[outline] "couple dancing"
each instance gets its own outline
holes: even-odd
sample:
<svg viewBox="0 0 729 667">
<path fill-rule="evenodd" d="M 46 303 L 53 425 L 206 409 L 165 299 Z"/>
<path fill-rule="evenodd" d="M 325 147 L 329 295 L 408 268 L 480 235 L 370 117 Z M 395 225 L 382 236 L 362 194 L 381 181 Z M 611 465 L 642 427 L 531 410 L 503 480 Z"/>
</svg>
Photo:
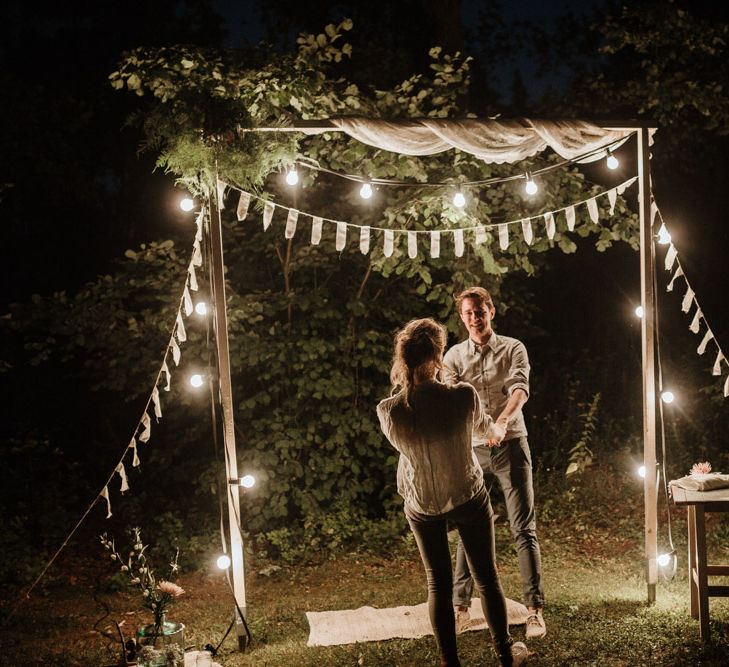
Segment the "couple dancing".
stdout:
<svg viewBox="0 0 729 667">
<path fill-rule="evenodd" d="M 526 628 L 527 639 L 542 636 L 547 632 L 542 613 L 544 601 L 539 544 L 537 540 L 530 455 L 521 408 L 528 398 L 529 363 L 525 347 L 519 340 L 495 334 L 490 324 L 496 312 L 489 292 L 477 286 L 457 295 L 456 306 L 470 337 L 444 354 L 448 339 L 444 327 L 431 318 L 410 321 L 396 336 L 391 378 L 396 394 L 378 404 L 377 413 L 385 436 L 400 453 L 397 477 L 399 494 L 404 498 L 405 513 L 419 549 L 427 575 L 429 616 L 444 667 L 460 666 L 456 645 L 456 626 L 465 627 L 474 581 L 501 665 L 520 665 L 529 653 L 522 642 L 514 643 L 509 633 L 506 605 L 496 566 L 492 508 L 483 472 L 497 478 L 504 494 L 512 533 L 516 544 L 525 602 L 529 612 Z M 457 528 L 460 534 L 454 579 L 447 535 L 448 526 Z"/>
</svg>

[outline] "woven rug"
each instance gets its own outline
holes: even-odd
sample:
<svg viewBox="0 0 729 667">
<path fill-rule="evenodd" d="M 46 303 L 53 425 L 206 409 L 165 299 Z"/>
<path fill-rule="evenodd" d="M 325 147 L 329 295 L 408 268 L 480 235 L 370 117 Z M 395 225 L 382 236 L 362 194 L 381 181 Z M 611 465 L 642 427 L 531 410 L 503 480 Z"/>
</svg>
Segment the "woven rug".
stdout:
<svg viewBox="0 0 729 667">
<path fill-rule="evenodd" d="M 428 613 L 427 602 L 418 605 L 381 609 L 366 606 L 351 610 L 316 612 L 305 612 L 311 629 L 306 646 L 326 646 L 384 640 L 395 638 L 418 638 L 432 634 Z M 509 625 L 520 625 L 526 622 L 528 612 L 526 607 L 520 603 L 506 598 Z M 479 598 L 473 598 L 470 610 L 471 619 L 467 631 L 481 630 L 487 627 Z"/>
</svg>

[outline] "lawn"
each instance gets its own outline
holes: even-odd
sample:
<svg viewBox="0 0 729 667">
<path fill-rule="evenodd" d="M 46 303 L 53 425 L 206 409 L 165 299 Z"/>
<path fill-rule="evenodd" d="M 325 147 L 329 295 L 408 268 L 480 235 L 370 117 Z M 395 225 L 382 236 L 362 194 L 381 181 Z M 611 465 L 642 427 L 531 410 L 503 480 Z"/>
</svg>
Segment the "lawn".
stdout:
<svg viewBox="0 0 729 667">
<path fill-rule="evenodd" d="M 729 661 L 729 599 L 711 601 L 711 643 L 705 646 L 699 641 L 698 622 L 689 617 L 685 541 L 685 511 L 674 512 L 673 533 L 679 553 L 679 569 L 673 581 L 659 583 L 656 604 L 647 605 L 642 560 L 642 499 L 640 486 L 610 471 L 590 472 L 579 486 L 564 486 L 557 495 L 553 485 L 536 485 L 541 508 L 540 531 L 548 605 L 545 615 L 549 632 L 543 640 L 529 643 L 533 665 L 726 665 Z M 424 577 L 414 543 L 408 538 L 390 553 L 374 555 L 354 550 L 315 564 L 274 568 L 250 555 L 247 566 L 248 618 L 253 641 L 246 654 L 237 652 L 235 639 L 228 637 L 216 658 L 223 666 L 336 666 L 342 665 L 401 666 L 438 664 L 433 637 L 307 649 L 308 624 L 304 612 L 354 608 L 365 605 L 383 607 L 422 603 L 426 597 Z M 21 605 L 0 632 L 5 665 L 111 665 L 119 660 L 118 648 L 105 635 L 114 636 L 113 620 L 121 621 L 126 635 L 149 619 L 133 595 L 108 590 L 107 564 L 85 558 L 79 547 L 67 552 L 42 590 Z M 182 574 L 179 583 L 187 590 L 170 615 L 187 626 L 187 644 L 219 643 L 232 617 L 232 602 L 224 578 L 219 573 L 193 572 Z M 519 582 L 507 524 L 496 525 L 500 568 L 506 595 L 519 600 Z M 464 666 L 497 664 L 481 631 L 459 636 L 459 648 Z M 729 530 L 716 515 L 710 522 L 710 544 L 714 560 L 728 560 Z M 523 638 L 523 626 L 512 629 L 516 639 Z"/>
</svg>

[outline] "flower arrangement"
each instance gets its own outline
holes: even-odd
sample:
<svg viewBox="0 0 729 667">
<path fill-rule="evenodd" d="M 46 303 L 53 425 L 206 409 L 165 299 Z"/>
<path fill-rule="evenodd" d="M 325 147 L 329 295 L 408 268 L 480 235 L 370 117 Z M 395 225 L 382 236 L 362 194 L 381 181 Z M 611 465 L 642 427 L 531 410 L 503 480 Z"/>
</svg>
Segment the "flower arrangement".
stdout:
<svg viewBox="0 0 729 667">
<path fill-rule="evenodd" d="M 155 633 L 162 634 L 165 615 L 173 602 L 185 592 L 180 586 L 169 581 L 179 570 L 178 562 L 179 548 L 170 563 L 168 577 L 164 579 L 157 580 L 145 554 L 147 546 L 142 543 L 141 530 L 135 526 L 131 532 L 133 546 L 129 551 L 126 559 L 118 552 L 113 539 L 108 538 L 106 533 L 100 536 L 102 546 L 109 552 L 111 560 L 118 563 L 121 571 L 129 576 L 131 584 L 138 587 L 142 591 L 143 606 L 151 611 L 154 617 L 154 623 Z"/>
<path fill-rule="evenodd" d="M 704 474 L 708 474 L 711 472 L 712 468 L 711 464 L 707 461 L 703 462 L 694 463 L 690 471 L 690 476 L 695 476 Z"/>
</svg>

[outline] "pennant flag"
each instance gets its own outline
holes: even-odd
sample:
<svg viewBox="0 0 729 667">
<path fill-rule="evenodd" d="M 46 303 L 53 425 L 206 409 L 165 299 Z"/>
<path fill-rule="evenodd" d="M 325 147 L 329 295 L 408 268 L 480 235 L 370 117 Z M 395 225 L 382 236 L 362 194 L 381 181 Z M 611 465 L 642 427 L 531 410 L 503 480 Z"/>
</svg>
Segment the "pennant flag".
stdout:
<svg viewBox="0 0 729 667">
<path fill-rule="evenodd" d="M 384 233 L 384 243 L 383 252 L 385 257 L 391 257 L 393 253 L 394 249 L 394 233 L 392 229 L 387 229 Z"/>
<path fill-rule="evenodd" d="M 313 217 L 312 221 L 311 242 L 312 245 L 318 245 L 321 239 L 322 231 L 322 227 L 323 219 L 320 217 Z"/>
<path fill-rule="evenodd" d="M 729 395 L 729 375 L 728 375 L 724 385 L 723 392 L 724 397 L 728 397 Z"/>
<path fill-rule="evenodd" d="M 655 200 L 654 199 L 651 203 L 650 214 L 650 224 L 651 228 L 654 227 L 656 214 L 658 213 L 658 208 L 657 204 Z"/>
<path fill-rule="evenodd" d="M 694 292 L 690 286 L 688 286 L 687 291 L 683 299 L 681 308 L 684 313 L 688 313 L 690 309 L 692 301 L 694 297 Z"/>
<path fill-rule="evenodd" d="M 609 215 L 613 216 L 616 203 L 617 195 L 617 190 L 614 188 L 607 192 L 609 203 Z"/>
<path fill-rule="evenodd" d="M 714 337 L 712 332 L 709 328 L 706 332 L 700 344 L 697 349 L 697 353 L 700 355 L 704 355 L 708 342 Z"/>
<path fill-rule="evenodd" d="M 347 224 L 344 222 L 337 222 L 336 236 L 335 245 L 337 251 L 341 251 L 345 248 L 346 242 L 347 228 Z"/>
<path fill-rule="evenodd" d="M 485 228 L 481 226 L 475 228 L 475 244 L 479 245 L 484 244 L 487 240 L 487 236 Z"/>
<path fill-rule="evenodd" d="M 186 332 L 182 318 L 180 312 L 178 311 L 176 322 L 176 332 L 177 338 L 181 344 L 187 340 Z"/>
<path fill-rule="evenodd" d="M 250 204 L 251 199 L 251 195 L 246 192 L 241 192 L 241 193 L 237 207 L 236 214 L 238 221 L 243 221 L 247 216 Z"/>
<path fill-rule="evenodd" d="M 295 234 L 299 211 L 295 209 L 289 209 L 284 235 L 286 239 L 291 239 Z"/>
<path fill-rule="evenodd" d="M 105 486 L 102 491 L 100 495 L 102 497 L 105 499 L 107 506 L 107 514 L 106 518 L 108 519 L 112 516 L 110 500 L 109 495 L 108 488 L 109 487 Z"/>
<path fill-rule="evenodd" d="M 432 258 L 439 258 L 440 254 L 440 231 L 431 231 L 430 234 L 430 252 Z"/>
<path fill-rule="evenodd" d="M 119 475 L 121 479 L 121 483 L 120 490 L 122 494 L 130 489 L 125 468 L 122 461 L 120 462 L 115 469 L 115 470 Z"/>
<path fill-rule="evenodd" d="M 186 316 L 189 316 L 193 311 L 193 306 L 188 287 L 186 282 L 183 292 L 183 297 L 184 311 Z"/>
<path fill-rule="evenodd" d="M 196 272 L 193 264 L 191 263 L 188 269 L 189 277 L 189 283 L 190 289 L 194 291 L 198 291 L 198 284 L 196 276 Z"/>
<path fill-rule="evenodd" d="M 667 287 L 667 291 L 669 292 L 673 291 L 674 283 L 677 278 L 683 275 L 683 272 L 681 266 L 679 266 L 673 276 Z"/>
<path fill-rule="evenodd" d="M 138 456 L 136 439 L 132 436 L 129 446 L 133 451 L 133 459 L 132 463 L 133 467 L 140 467 L 140 461 Z"/>
<path fill-rule="evenodd" d="M 454 245 L 454 252 L 456 257 L 462 257 L 464 250 L 464 236 L 463 229 L 453 229 Z"/>
<path fill-rule="evenodd" d="M 670 271 L 674 263 L 677 256 L 677 251 L 673 244 L 670 244 L 669 248 L 666 254 L 665 259 L 664 266 L 665 264 L 665 270 Z"/>
<path fill-rule="evenodd" d="M 417 255 L 417 233 L 414 231 L 408 231 L 407 234 L 408 256 L 413 260 Z"/>
<path fill-rule="evenodd" d="M 364 225 L 360 230 L 360 242 L 359 246 L 362 254 L 368 254 L 370 247 L 370 227 Z"/>
<path fill-rule="evenodd" d="M 158 422 L 162 417 L 160 398 L 158 388 L 159 387 L 155 386 L 152 391 L 151 398 L 153 403 L 154 409 L 154 413 Z"/>
<path fill-rule="evenodd" d="M 617 186 L 616 189 L 618 195 L 622 195 L 626 189 L 632 185 L 637 179 L 637 177 L 634 177 L 623 183 Z"/>
<path fill-rule="evenodd" d="M 224 201 L 225 189 L 227 184 L 219 179 L 218 178 L 217 182 L 218 206 L 220 210 L 224 210 Z"/>
<path fill-rule="evenodd" d="M 533 238 L 533 230 L 530 217 L 521 221 L 522 230 L 524 239 L 528 246 L 532 244 Z"/>
<path fill-rule="evenodd" d="M 508 224 L 498 224 L 499 245 L 502 250 L 507 250 L 509 242 L 508 233 Z"/>
<path fill-rule="evenodd" d="M 712 371 L 712 375 L 717 376 L 721 374 L 721 362 L 724 358 L 723 354 L 720 349 L 715 360 Z"/>
<path fill-rule="evenodd" d="M 555 233 L 555 223 L 554 218 L 552 212 L 546 212 L 544 216 L 545 223 L 547 236 L 549 240 L 553 240 Z"/>
<path fill-rule="evenodd" d="M 170 381 L 171 377 L 169 369 L 165 358 L 162 365 L 162 370 L 161 372 L 165 373 L 166 379 L 165 391 L 170 391 Z"/>
<path fill-rule="evenodd" d="M 594 224 L 599 224 L 599 213 L 597 203 L 594 197 L 590 199 L 588 199 L 586 203 L 590 219 L 591 219 Z"/>
<path fill-rule="evenodd" d="M 271 223 L 275 208 L 275 204 L 267 200 L 264 206 L 263 219 L 263 227 L 264 231 L 267 230 Z"/>
<path fill-rule="evenodd" d="M 192 259 L 192 264 L 195 266 L 201 266 L 203 262 L 201 250 L 199 241 L 195 241 L 193 254 Z"/>
<path fill-rule="evenodd" d="M 574 231 L 575 225 L 575 210 L 574 206 L 570 206 L 565 209 L 565 215 L 567 223 L 567 227 L 569 231 Z"/>
<path fill-rule="evenodd" d="M 149 416 L 145 410 L 145 412 L 140 423 L 143 427 L 143 432 L 138 436 L 138 440 L 145 443 L 148 442 L 151 435 L 151 420 Z"/>
<path fill-rule="evenodd" d="M 179 346 L 174 336 L 171 338 L 171 342 L 170 346 L 172 350 L 173 360 L 176 366 L 179 366 L 180 358 L 181 355 Z"/>
<path fill-rule="evenodd" d="M 703 316 L 700 308 L 697 308 L 696 312 L 692 321 L 689 328 L 692 333 L 696 334 L 699 332 L 700 324 L 700 320 Z"/>
</svg>

